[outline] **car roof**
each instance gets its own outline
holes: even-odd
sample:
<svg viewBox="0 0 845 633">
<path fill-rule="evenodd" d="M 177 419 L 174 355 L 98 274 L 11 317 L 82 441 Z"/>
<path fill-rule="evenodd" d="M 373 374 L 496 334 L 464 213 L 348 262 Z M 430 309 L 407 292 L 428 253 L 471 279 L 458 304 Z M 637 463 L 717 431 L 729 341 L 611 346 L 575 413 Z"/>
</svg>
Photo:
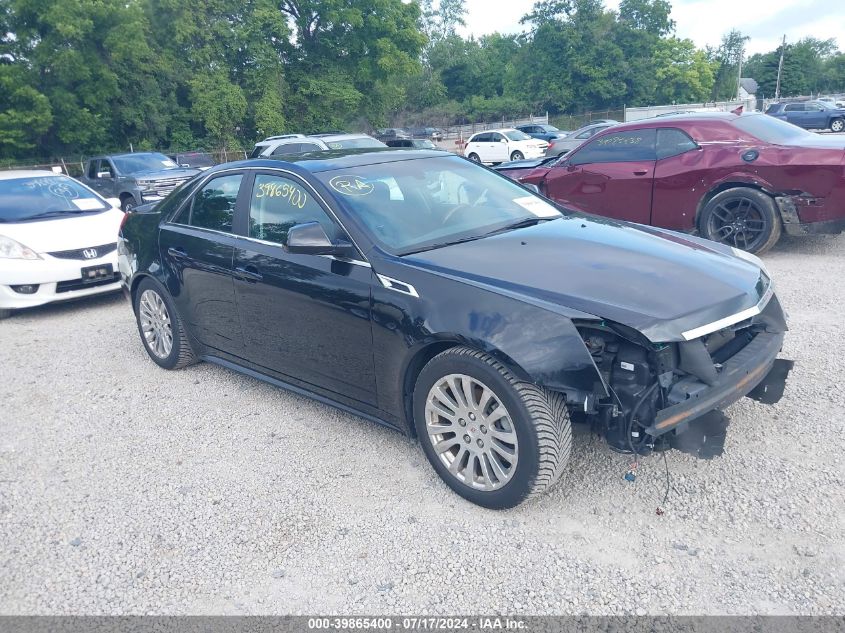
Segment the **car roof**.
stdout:
<svg viewBox="0 0 845 633">
<path fill-rule="evenodd" d="M 8 170 L 6 171 L 0 171 L 0 180 L 7 180 L 25 178 L 31 178 L 66 175 L 62 173 L 58 174 L 51 171 L 43 170 Z"/>
<path fill-rule="evenodd" d="M 205 173 L 213 173 L 221 168 L 230 169 L 239 167 L 260 168 L 277 168 L 287 166 L 295 166 L 305 171 L 313 173 L 388 163 L 393 162 L 425 158 L 444 157 L 444 151 L 423 149 L 412 150 L 384 147 L 386 148 L 376 148 L 320 151 L 280 157 L 264 157 L 239 161 L 216 166 Z"/>
<path fill-rule="evenodd" d="M 106 158 L 119 158 L 135 156 L 161 155 L 165 155 L 164 153 L 156 151 L 145 151 L 143 152 L 129 152 L 110 154 L 99 155 L 90 157 L 88 161 Z"/>
</svg>

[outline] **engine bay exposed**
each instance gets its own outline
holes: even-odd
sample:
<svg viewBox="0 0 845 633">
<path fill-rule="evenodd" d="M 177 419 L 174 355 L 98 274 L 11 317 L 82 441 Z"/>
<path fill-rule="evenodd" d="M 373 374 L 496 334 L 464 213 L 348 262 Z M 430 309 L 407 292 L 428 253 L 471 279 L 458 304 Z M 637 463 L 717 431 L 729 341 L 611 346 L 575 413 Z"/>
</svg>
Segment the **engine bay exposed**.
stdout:
<svg viewBox="0 0 845 633">
<path fill-rule="evenodd" d="M 687 428 L 686 422 L 663 431 L 655 427 L 655 420 L 662 410 L 696 399 L 716 384 L 725 362 L 737 354 L 767 328 L 764 321 L 749 320 L 693 340 L 674 343 L 651 343 L 637 331 L 618 324 L 605 322 L 580 326 L 579 331 L 604 384 L 597 383 L 592 394 L 586 394 L 578 404 L 570 402 L 573 421 L 587 423 L 598 434 L 603 436 L 612 449 L 624 453 L 648 454 L 658 445 L 671 439 L 663 433 L 679 434 Z"/>
</svg>

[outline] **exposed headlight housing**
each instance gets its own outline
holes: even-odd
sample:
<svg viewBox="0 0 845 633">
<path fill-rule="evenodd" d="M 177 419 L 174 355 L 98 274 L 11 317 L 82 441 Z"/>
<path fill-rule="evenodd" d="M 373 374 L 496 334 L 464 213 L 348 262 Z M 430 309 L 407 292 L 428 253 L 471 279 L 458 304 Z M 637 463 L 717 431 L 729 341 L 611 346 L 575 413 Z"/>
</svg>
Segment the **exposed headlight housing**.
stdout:
<svg viewBox="0 0 845 633">
<path fill-rule="evenodd" d="M 31 249 L 8 237 L 0 235 L 0 258 L 11 259 L 37 260 L 42 258 L 36 252 Z"/>
<path fill-rule="evenodd" d="M 732 246 L 731 250 L 735 256 L 758 266 L 766 275 L 771 280 L 771 276 L 763 261 L 760 258 L 753 254 L 738 248 Z"/>
</svg>

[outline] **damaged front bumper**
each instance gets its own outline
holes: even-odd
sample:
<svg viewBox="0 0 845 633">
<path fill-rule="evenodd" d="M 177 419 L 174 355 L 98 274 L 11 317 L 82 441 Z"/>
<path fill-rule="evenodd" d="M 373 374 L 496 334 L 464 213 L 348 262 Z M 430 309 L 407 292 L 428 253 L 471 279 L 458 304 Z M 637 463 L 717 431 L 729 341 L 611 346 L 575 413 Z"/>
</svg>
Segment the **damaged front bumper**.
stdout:
<svg viewBox="0 0 845 633">
<path fill-rule="evenodd" d="M 673 386 L 673 392 L 685 394 L 686 399 L 661 410 L 657 413 L 651 426 L 646 428 L 646 432 L 652 436 L 662 435 L 715 409 L 721 409 L 747 395 L 759 385 L 767 380 L 782 346 L 784 338 L 784 332 L 761 331 L 746 346 L 725 362 L 713 383 L 707 386 L 693 377 L 683 379 Z M 780 381 L 780 386 L 775 385 L 773 390 L 781 389 L 786 377 L 783 371 L 772 372 L 772 380 Z"/>
</svg>

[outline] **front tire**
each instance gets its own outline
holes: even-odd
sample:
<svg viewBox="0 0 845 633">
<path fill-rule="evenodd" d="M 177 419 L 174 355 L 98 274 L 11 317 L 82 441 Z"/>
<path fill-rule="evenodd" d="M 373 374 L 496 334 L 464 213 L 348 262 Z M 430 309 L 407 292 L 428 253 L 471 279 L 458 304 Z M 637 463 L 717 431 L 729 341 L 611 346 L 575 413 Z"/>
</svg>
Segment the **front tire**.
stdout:
<svg viewBox="0 0 845 633">
<path fill-rule="evenodd" d="M 513 161 L 521 160 L 525 157 L 524 156 L 521 151 L 515 151 L 510 155 L 510 160 Z"/>
<path fill-rule="evenodd" d="M 196 362 L 196 358 L 188 340 L 183 323 L 168 293 L 157 283 L 147 277 L 141 281 L 135 293 L 134 306 L 139 333 L 145 348 L 151 359 L 161 367 L 169 370 L 182 368 Z"/>
<path fill-rule="evenodd" d="M 122 210 L 127 213 L 132 211 L 137 205 L 133 196 L 126 196 L 122 199 L 121 208 Z"/>
<path fill-rule="evenodd" d="M 726 244 L 753 253 L 760 254 L 770 249 L 779 239 L 782 233 L 782 224 L 774 200 L 766 194 L 758 190 L 745 187 L 735 187 L 719 193 L 706 204 L 700 216 L 699 227 L 702 235 L 708 239 Z"/>
<path fill-rule="evenodd" d="M 518 379 L 503 365 L 488 355 L 465 347 L 456 347 L 445 351 L 434 358 L 424 367 L 417 380 L 413 396 L 415 427 L 426 455 L 435 470 L 450 488 L 469 501 L 488 508 L 498 509 L 514 507 L 530 497 L 549 489 L 558 481 L 569 458 L 572 438 L 569 416 L 563 396 Z"/>
<path fill-rule="evenodd" d="M 837 118 L 830 122 L 830 130 L 837 133 L 845 130 L 845 119 L 841 118 Z"/>
</svg>

